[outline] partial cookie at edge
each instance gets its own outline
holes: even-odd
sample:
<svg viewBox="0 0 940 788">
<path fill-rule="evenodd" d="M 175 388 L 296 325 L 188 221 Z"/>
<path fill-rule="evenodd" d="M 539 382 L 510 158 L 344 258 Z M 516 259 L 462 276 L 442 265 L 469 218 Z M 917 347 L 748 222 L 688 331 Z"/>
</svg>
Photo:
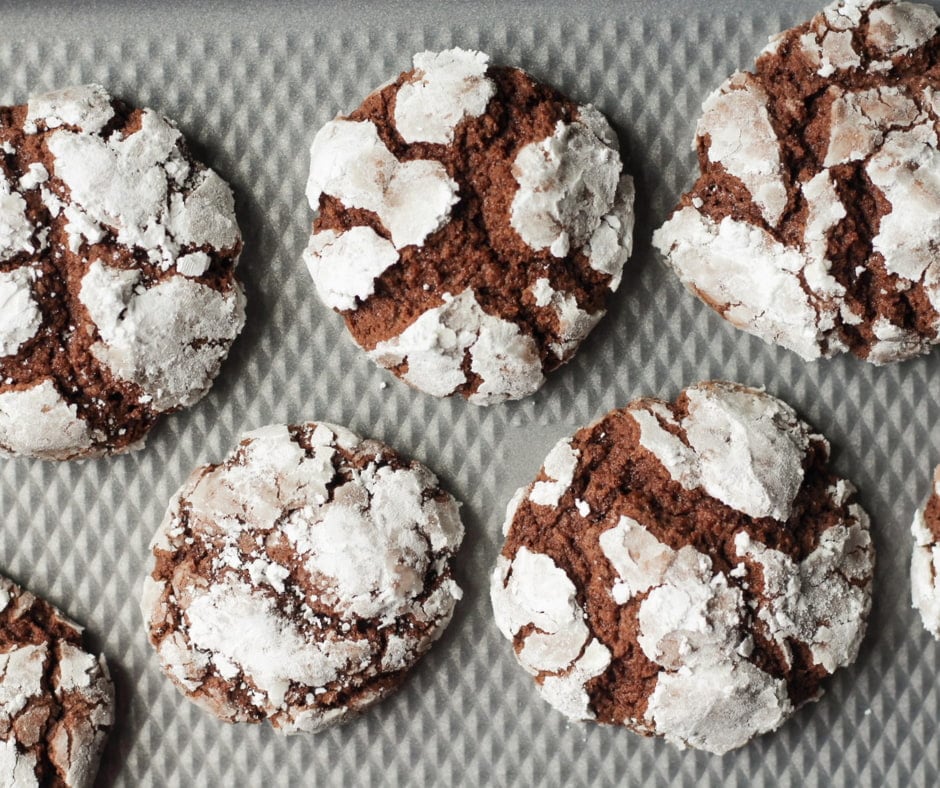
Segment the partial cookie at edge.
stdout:
<svg viewBox="0 0 940 788">
<path fill-rule="evenodd" d="M 114 693 L 104 656 L 95 657 L 83 648 L 81 630 L 50 605 L 0 576 L 0 784 L 28 788 L 32 786 L 62 786 L 66 788 L 90 788 L 94 782 L 100 755 L 114 720 Z"/>
<path fill-rule="evenodd" d="M 111 97 L 103 87 L 89 84 L 32 97 L 26 106 L 0 108 L 0 302 L 5 308 L 0 333 L 0 454 L 60 460 L 119 453 L 138 448 L 159 416 L 193 404 L 207 392 L 244 320 L 244 295 L 233 273 L 242 246 L 231 191 L 217 174 L 192 158 L 177 127 L 151 109 L 136 110 Z"/>
<path fill-rule="evenodd" d="M 807 23 L 775 36 L 752 71 L 735 73 L 704 102 L 695 138 L 702 174 L 653 241 L 686 287 L 738 328 L 789 349 L 809 360 L 850 352 L 879 366 L 926 353 L 940 340 L 940 267 L 934 251 L 940 234 L 940 116 L 936 97 L 940 84 L 940 19 L 929 6 L 882 0 L 835 2 Z"/>
</svg>

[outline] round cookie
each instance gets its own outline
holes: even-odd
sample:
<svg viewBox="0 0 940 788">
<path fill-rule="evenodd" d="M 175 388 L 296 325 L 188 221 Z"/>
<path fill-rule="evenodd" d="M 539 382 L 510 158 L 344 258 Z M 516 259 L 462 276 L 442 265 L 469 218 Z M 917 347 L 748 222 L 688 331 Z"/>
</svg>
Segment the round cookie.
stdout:
<svg viewBox="0 0 940 788">
<path fill-rule="evenodd" d="M 695 137 L 702 174 L 664 226 L 654 234 L 654 243 L 685 285 L 735 326 L 792 350 L 808 360 L 848 352 L 878 365 L 924 354 L 940 339 L 940 182 L 940 63 L 940 19 L 929 6 L 880 0 L 847 0 L 832 4 L 807 23 L 776 36 L 758 59 L 753 72 L 737 72 L 705 101 Z"/>
<path fill-rule="evenodd" d="M 317 214 L 304 258 L 322 301 L 342 314 L 353 338 L 373 360 L 419 390 L 441 397 L 458 394 L 481 406 L 529 396 L 544 383 L 544 375 L 567 361 L 604 313 L 608 295 L 617 288 L 632 247 L 634 186 L 623 170 L 616 134 L 595 107 L 578 105 L 519 69 L 490 66 L 487 54 L 455 49 L 414 56 L 414 68 L 371 95 L 352 114 L 327 123 L 313 141 L 307 196 Z"/>
<path fill-rule="evenodd" d="M 65 788 L 89 788 L 93 785 L 101 752 L 114 719 L 113 687 L 104 657 L 91 655 L 83 648 L 81 629 L 69 621 L 54 607 L 22 589 L 6 578 L 0 577 L 0 785 L 27 788 L 31 786 L 59 786 Z"/>
<path fill-rule="evenodd" d="M 422 465 L 404 459 L 382 442 L 361 439 L 343 427 L 311 422 L 297 426 L 270 426 L 246 434 L 234 452 L 220 464 L 197 468 L 173 499 L 152 544 L 155 562 L 143 588 L 142 606 L 145 622 L 164 671 L 187 697 L 226 722 L 269 722 L 282 733 L 316 732 L 343 721 L 391 693 L 446 627 L 462 594 L 453 577 L 453 559 L 464 535 L 456 501 L 439 487 L 437 477 Z"/>
<path fill-rule="evenodd" d="M 216 173 L 194 160 L 176 126 L 151 109 L 136 110 L 113 98 L 102 87 L 90 84 L 32 97 L 27 105 L 0 108 L 0 351 L 0 455 L 62 460 L 119 453 L 138 448 L 160 415 L 195 403 L 207 392 L 244 320 L 244 296 L 233 274 L 242 245 L 230 189 Z"/>
<path fill-rule="evenodd" d="M 823 678 L 855 660 L 868 617 L 874 556 L 866 514 L 857 503 L 854 487 L 828 470 L 829 443 L 803 423 L 789 406 L 763 392 L 730 383 L 712 382 L 688 387 L 673 404 L 642 398 L 556 444 L 535 481 L 517 492 L 508 508 L 504 543 L 490 586 L 497 627 L 513 644 L 517 661 L 534 677 L 541 696 L 572 719 L 624 725 L 641 734 L 662 736 L 674 744 L 723 754 L 780 725 L 802 704 L 820 697 Z"/>
<path fill-rule="evenodd" d="M 924 628 L 940 641 L 940 567 L 940 466 L 935 470 L 931 494 L 922 507 L 915 513 L 911 529 L 914 540 L 911 568 L 911 586 L 913 607 L 919 611 Z"/>
</svg>

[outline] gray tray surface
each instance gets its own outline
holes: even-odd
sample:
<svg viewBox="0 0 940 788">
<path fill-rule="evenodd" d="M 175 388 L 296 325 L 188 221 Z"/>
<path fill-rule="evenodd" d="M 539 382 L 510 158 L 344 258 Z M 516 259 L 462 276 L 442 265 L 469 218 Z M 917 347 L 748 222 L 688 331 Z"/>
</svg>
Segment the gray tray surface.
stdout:
<svg viewBox="0 0 940 788">
<path fill-rule="evenodd" d="M 46 596 L 87 627 L 91 643 L 106 653 L 118 688 L 118 717 L 98 782 L 107 786 L 432 784 L 553 785 L 936 785 L 939 776 L 940 646 L 927 637 L 910 607 L 907 575 L 910 518 L 940 457 L 940 354 L 880 370 L 848 358 L 811 364 L 733 329 L 681 288 L 653 253 L 649 238 L 696 172 L 690 144 L 701 100 L 729 74 L 750 64 L 768 36 L 813 14 L 818 3 L 752 0 L 689 3 L 628 0 L 618 3 L 278 3 L 257 7 L 213 2 L 0 4 L 0 104 L 22 103 L 32 91 L 97 80 L 133 104 L 153 107 L 177 120 L 201 157 L 234 185 L 246 246 L 240 270 L 249 295 L 249 321 L 212 392 L 196 407 L 165 420 L 140 454 L 70 465 L 8 460 L 0 464 L 0 570 Z M 721 377 L 764 387 L 787 400 L 833 441 L 836 469 L 856 482 L 873 522 L 878 558 L 874 612 L 858 663 L 829 680 L 823 700 L 800 711 L 782 729 L 722 758 L 675 749 L 616 729 L 570 724 L 539 699 L 492 623 L 487 578 L 500 546 L 503 511 L 513 489 L 531 480 L 554 441 L 638 395 L 673 397 L 685 384 Z M 409 65 L 412 52 L 455 45 L 485 49 L 497 63 L 518 65 L 606 112 L 620 133 L 640 194 L 635 256 L 609 313 L 575 359 L 529 401 L 484 409 L 419 394 L 373 366 L 347 337 L 340 318 L 320 305 L 300 258 L 311 219 L 304 197 L 309 144 L 318 127 Z M 195 465 L 222 458 L 243 431 L 269 423 L 331 420 L 384 440 L 431 466 L 463 503 L 467 534 L 458 575 L 466 595 L 449 630 L 398 693 L 358 721 L 315 737 L 281 738 L 266 726 L 225 726 L 183 700 L 160 672 L 143 631 L 137 600 L 151 536 L 171 495 Z"/>
</svg>

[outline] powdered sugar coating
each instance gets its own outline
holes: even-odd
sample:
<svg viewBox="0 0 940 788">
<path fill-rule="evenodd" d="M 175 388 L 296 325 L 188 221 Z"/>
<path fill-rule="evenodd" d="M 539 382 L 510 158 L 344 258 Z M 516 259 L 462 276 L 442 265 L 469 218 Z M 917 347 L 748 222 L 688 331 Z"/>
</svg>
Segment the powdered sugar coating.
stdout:
<svg viewBox="0 0 940 788">
<path fill-rule="evenodd" d="M 940 24 L 936 13 L 930 5 L 904 2 L 882 6 L 873 10 L 870 15 L 867 42 L 881 50 L 883 54 L 893 57 L 902 55 L 916 49 L 929 41 L 936 33 Z"/>
<path fill-rule="evenodd" d="M 933 85 L 917 78 L 917 66 L 900 59 L 932 51 L 940 20 L 929 5 L 875 1 L 834 3 L 807 24 L 777 36 L 752 73 L 736 73 L 704 103 L 696 144 L 710 163 L 696 186 L 653 239 L 685 285 L 739 328 L 793 350 L 808 360 L 850 351 L 877 365 L 921 355 L 940 339 L 940 318 L 931 251 L 940 232 L 940 150 Z M 796 158 L 800 144 L 806 148 L 800 159 L 783 169 L 779 152 L 783 146 Z M 892 295 L 913 306 L 914 316 L 893 307 Z M 786 107 L 800 105 L 805 88 L 806 113 L 791 116 Z M 782 84 L 792 79 L 794 86 L 772 97 L 774 79 Z M 815 79 L 801 73 L 807 61 L 816 69 Z M 732 175 L 744 189 L 724 183 Z"/>
<path fill-rule="evenodd" d="M 491 582 L 491 599 L 497 625 L 504 636 L 511 641 L 516 639 L 523 628 L 534 627 L 535 631 L 523 638 L 523 646 L 517 653 L 518 662 L 531 674 L 553 679 L 547 686 L 541 685 L 541 694 L 550 703 L 577 719 L 593 719 L 583 686 L 587 681 L 605 670 L 610 660 L 609 651 L 596 640 L 591 639 L 583 611 L 576 601 L 576 588 L 566 574 L 548 557 L 522 548 L 511 561 L 500 555 Z"/>
<path fill-rule="evenodd" d="M 633 251 L 633 232 L 635 220 L 634 204 L 635 198 L 635 186 L 632 176 L 622 175 L 618 184 L 611 212 L 604 216 L 584 248 L 590 267 L 611 277 L 609 289 L 616 292 L 621 282 L 623 269 Z"/>
<path fill-rule="evenodd" d="M 141 271 L 114 269 L 96 260 L 89 267 L 82 281 L 79 297 L 98 329 L 100 340 L 92 348 L 93 354 L 119 377 L 137 384 L 152 400 L 153 409 L 163 411 L 193 404 L 207 392 L 232 343 L 244 324 L 244 296 L 239 288 L 223 293 L 183 276 L 176 276 L 147 288 L 141 285 Z"/>
<path fill-rule="evenodd" d="M 14 109 L 0 129 L 0 141 L 8 154 L 0 181 L 0 261 L 11 260 L 19 266 L 0 273 L 0 301 L 4 306 L 0 329 L 0 444 L 6 453 L 53 459 L 70 459 L 123 452 L 143 446 L 143 438 L 162 413 L 192 404 L 205 394 L 244 321 L 244 296 L 233 272 L 241 246 L 231 190 L 218 175 L 193 159 L 176 125 L 152 110 L 136 110 L 111 97 L 100 85 L 83 85 L 29 98 L 28 107 Z M 12 222 L 10 208 L 21 218 Z"/>
<path fill-rule="evenodd" d="M 763 229 L 728 217 L 717 223 L 694 208 L 688 207 L 680 210 L 661 228 L 654 233 L 654 242 L 684 284 L 709 303 L 714 304 L 729 322 L 768 341 L 780 344 L 808 360 L 831 354 L 845 347 L 832 330 L 839 316 L 839 305 L 831 299 L 807 292 L 802 285 L 801 272 L 810 263 L 805 253 L 784 246 Z"/>
<path fill-rule="evenodd" d="M 373 122 L 335 120 L 326 124 L 317 134 L 311 147 L 311 162 L 306 194 L 311 207 L 316 210 L 322 193 L 337 198 L 347 207 L 374 211 L 387 228 L 397 249 L 410 245 L 422 245 L 427 237 L 445 224 L 457 199 L 458 188 L 440 162 L 424 159 L 401 162 L 391 153 L 380 138 Z"/>
<path fill-rule="evenodd" d="M 322 301 L 332 308 L 340 310 L 356 309 L 358 301 L 364 300 L 373 293 L 375 280 L 380 274 L 399 260 L 399 254 L 393 245 L 369 227 L 354 227 L 340 235 L 331 230 L 313 234 L 304 255 L 304 260 Z"/>
<path fill-rule="evenodd" d="M 175 497 L 153 541 L 155 566 L 143 585 L 142 609 L 164 670 L 189 698 L 226 721 L 269 721 L 284 733 L 319 730 L 363 709 L 395 688 L 409 668 L 443 632 L 462 593 L 452 578 L 451 562 L 464 534 L 454 499 L 439 489 L 435 475 L 417 463 L 407 463 L 382 443 L 362 440 L 344 428 L 310 422 L 299 427 L 271 426 L 244 435 L 240 446 L 220 465 L 197 468 Z"/>
<path fill-rule="evenodd" d="M 95 134 L 101 131 L 115 115 L 111 97 L 101 85 L 81 85 L 48 92 L 37 96 L 30 97 L 27 110 L 27 122 L 34 125 L 40 121 L 50 130 L 65 125 L 79 128 L 89 134 Z"/>
<path fill-rule="evenodd" d="M 495 92 L 495 84 L 485 76 L 489 58 L 484 53 L 456 48 L 438 53 L 424 51 L 413 57 L 415 76 L 400 87 L 396 97 L 395 126 L 407 143 L 426 142 L 445 144 L 453 142 L 455 126 L 465 117 L 476 117 L 482 114 Z"/>
<path fill-rule="evenodd" d="M 794 710 L 787 696 L 785 682 L 774 679 L 748 661 L 728 661 L 705 667 L 695 673 L 677 672 L 662 674 L 649 701 L 648 718 L 669 742 L 681 748 L 690 746 L 720 755 L 744 745 L 753 737 L 777 729 Z"/>
<path fill-rule="evenodd" d="M 935 249 L 936 239 L 940 233 L 940 154 L 936 132 L 930 123 L 919 126 L 920 133 L 894 131 L 888 135 L 883 146 L 867 163 L 866 173 L 892 204 L 893 210 L 882 221 L 873 243 L 875 250 L 883 256 L 885 268 L 890 272 L 913 282 L 922 281 L 928 269 L 938 265 Z"/>
<path fill-rule="evenodd" d="M 51 380 L 44 380 L 28 389 L 0 392 L 0 456 L 29 456 L 41 459 L 64 460 L 93 454 L 95 441 L 104 437 L 95 433 L 78 415 L 76 407 L 66 401 Z"/>
<path fill-rule="evenodd" d="M 784 183 L 779 144 L 766 109 L 767 95 L 763 88 L 746 74 L 739 72 L 705 100 L 697 127 L 697 136 L 709 138 L 708 155 L 713 162 L 720 163 L 726 171 L 740 179 L 752 194 L 767 223 L 773 226 L 780 219 L 787 205 L 787 191 Z"/>
<path fill-rule="evenodd" d="M 21 267 L 5 272 L 0 272 L 0 355 L 5 356 L 17 353 L 21 345 L 36 335 L 42 322 L 42 315 L 32 293 L 28 268 Z"/>
<path fill-rule="evenodd" d="M 573 450 L 568 440 L 562 439 L 553 448 L 546 457 L 543 469 L 549 481 L 539 481 L 534 483 L 528 496 L 530 501 L 543 506 L 557 506 L 560 499 L 571 484 L 579 455 L 577 451 Z"/>
<path fill-rule="evenodd" d="M 107 733 L 114 720 L 113 688 L 104 658 L 94 656 L 81 648 L 81 631 L 53 608 L 4 578 L 0 578 L 0 591 L 8 601 L 0 610 L 0 773 L 0 784 L 14 786 L 62 785 L 71 788 L 91 788 Z"/>
<path fill-rule="evenodd" d="M 934 474 L 931 493 L 925 502 L 915 513 L 911 527 L 911 531 L 914 541 L 911 564 L 911 591 L 913 608 L 919 611 L 923 626 L 935 639 L 940 640 L 940 539 L 936 535 L 935 514 L 928 525 L 927 517 L 928 505 L 935 511 L 937 501 L 940 496 L 940 468 Z"/>
<path fill-rule="evenodd" d="M 468 398 L 473 404 L 486 405 L 509 399 L 520 399 L 536 391 L 544 380 L 538 349 L 531 337 L 522 333 L 515 324 L 487 314 L 483 311 L 471 290 L 467 290 L 454 297 L 445 298 L 443 305 L 428 310 L 398 336 L 380 343 L 368 354 L 381 366 L 391 369 L 407 362 L 408 370 L 402 376 L 404 380 L 419 389 L 436 396 L 448 396 L 468 380 L 464 368 L 465 358 L 470 357 L 470 371 L 480 378 L 480 385 Z"/>
<path fill-rule="evenodd" d="M 631 414 L 640 426 L 640 444 L 660 460 L 672 477 L 687 489 L 702 487 L 709 495 L 754 518 L 771 517 L 782 522 L 789 519 L 792 503 L 803 482 L 803 460 L 811 439 L 826 443 L 821 436 L 813 435 L 791 408 L 779 400 L 756 390 L 718 383 L 687 388 L 688 415 L 678 422 L 665 409 L 651 411 L 647 405 L 629 408 Z M 681 429 L 686 434 L 683 440 L 665 426 Z"/>
<path fill-rule="evenodd" d="M 539 278 L 531 289 L 537 307 L 549 307 L 556 313 L 560 341 L 549 343 L 549 347 L 558 358 L 563 359 L 569 358 L 603 316 L 604 312 L 591 313 L 580 308 L 575 297 L 560 291 L 555 291 L 547 278 Z"/>
<path fill-rule="evenodd" d="M 831 107 L 831 128 L 824 166 L 829 167 L 853 161 L 863 160 L 879 149 L 884 142 L 886 133 L 893 127 L 908 127 L 921 117 L 917 104 L 905 90 L 894 87 L 880 87 L 853 93 L 845 93 L 837 89 L 832 89 L 836 96 Z"/>
<path fill-rule="evenodd" d="M 511 206 L 510 223 L 526 244 L 537 250 L 548 248 L 555 257 L 565 257 L 571 249 L 584 246 L 593 236 L 605 216 L 612 211 L 621 174 L 622 166 L 618 150 L 599 136 L 592 127 L 601 115 L 595 114 L 591 125 L 580 122 L 568 124 L 558 121 L 553 136 L 526 146 L 518 153 L 512 169 L 519 186 Z M 617 140 L 611 130 L 608 139 Z"/>
<path fill-rule="evenodd" d="M 114 135 L 105 139 L 92 132 L 59 130 L 50 136 L 48 146 L 55 159 L 55 175 L 68 187 L 71 199 L 67 214 L 71 219 L 67 226 L 71 251 L 78 251 L 84 243 L 99 243 L 108 231 L 113 233 L 118 243 L 145 250 L 151 262 L 167 269 L 174 264 L 181 247 L 208 245 L 221 249 L 234 246 L 239 240 L 231 191 L 212 171 L 193 173 L 180 148 L 181 134 L 171 123 L 151 110 L 143 110 L 140 131 L 125 138 Z"/>
<path fill-rule="evenodd" d="M 820 696 L 819 678 L 855 661 L 870 609 L 874 555 L 867 515 L 857 503 L 853 486 L 825 469 L 829 445 L 783 403 L 758 390 L 715 381 L 691 387 L 673 405 L 642 399 L 555 445 L 538 479 L 517 493 L 507 511 L 506 543 L 491 580 L 491 597 L 499 631 L 513 642 L 517 658 L 552 704 L 574 719 L 598 719 L 662 737 L 674 744 L 722 754 L 780 726 L 801 705 Z"/>
<path fill-rule="evenodd" d="M 789 663 L 793 660 L 789 642 L 799 642 L 809 647 L 815 663 L 832 673 L 839 667 L 853 663 L 857 655 L 863 633 L 857 624 L 870 610 L 871 545 L 867 517 L 859 507 L 854 507 L 855 522 L 848 526 L 838 524 L 824 532 L 816 549 L 798 565 L 782 553 L 755 542 L 743 531 L 735 536 L 737 556 L 759 565 L 764 585 L 763 593 L 768 602 L 757 614 Z"/>
<path fill-rule="evenodd" d="M 22 195 L 13 189 L 4 173 L 0 170 L 0 262 L 4 262 L 23 252 L 29 253 L 35 250 L 32 241 L 34 228 L 26 212 L 27 205 Z"/>
</svg>

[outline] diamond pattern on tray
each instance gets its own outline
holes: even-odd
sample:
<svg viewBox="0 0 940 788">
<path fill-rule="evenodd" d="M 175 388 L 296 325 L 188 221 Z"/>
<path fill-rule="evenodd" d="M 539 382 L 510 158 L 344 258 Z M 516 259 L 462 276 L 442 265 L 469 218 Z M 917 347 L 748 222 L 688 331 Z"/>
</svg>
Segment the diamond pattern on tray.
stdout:
<svg viewBox="0 0 940 788">
<path fill-rule="evenodd" d="M 429 784 L 661 785 L 698 782 L 719 785 L 930 785 L 938 780 L 939 648 L 921 630 L 908 600 L 909 520 L 940 457 L 940 357 L 934 356 L 879 370 L 848 358 L 812 364 L 735 330 L 681 288 L 650 249 L 650 236 L 694 175 L 695 156 L 689 147 L 700 103 L 730 72 L 751 62 L 770 34 L 810 15 L 818 5 L 795 1 L 786 12 L 763 0 L 734 15 L 704 9 L 657 12 L 649 2 L 584 4 L 535 16 L 528 5 L 456 4 L 436 28 L 371 5 L 339 12 L 310 6 L 305 27 L 241 10 L 216 34 L 142 30 L 109 37 L 105 30 L 19 40 L 0 32 L 0 101 L 12 104 L 41 89 L 95 79 L 134 104 L 152 106 L 177 120 L 200 157 L 233 183 L 246 244 L 240 271 L 249 295 L 248 324 L 209 396 L 187 412 L 172 416 L 152 433 L 147 450 L 128 457 L 59 465 L 8 460 L 0 464 L 0 568 L 87 625 L 91 644 L 106 651 L 118 691 L 118 723 L 105 755 L 100 783 L 115 786 Z M 531 480 L 549 448 L 563 435 L 642 394 L 671 398 L 688 383 L 718 376 L 762 386 L 787 400 L 833 442 L 836 469 L 856 482 L 872 518 L 878 557 L 873 615 L 858 663 L 829 680 L 823 700 L 800 711 L 783 729 L 723 758 L 686 752 L 612 728 L 570 724 L 537 697 L 493 625 L 487 589 L 506 503 L 516 487 Z M 485 48 L 496 62 L 520 65 L 579 100 L 595 102 L 617 127 L 640 194 L 635 256 L 608 315 L 571 361 L 531 400 L 485 409 L 419 394 L 372 365 L 347 337 L 340 318 L 321 306 L 300 260 L 311 220 L 304 195 L 310 141 L 318 127 L 409 65 L 412 52 L 456 44 Z M 468 531 L 458 575 L 466 594 L 448 631 L 398 693 L 358 721 L 318 736 L 284 739 L 265 727 L 223 725 L 183 700 L 161 675 L 144 634 L 136 599 L 151 537 L 170 496 L 196 464 L 223 458 L 241 432 L 267 422 L 326 419 L 387 441 L 435 469 L 461 501 Z"/>
</svg>

